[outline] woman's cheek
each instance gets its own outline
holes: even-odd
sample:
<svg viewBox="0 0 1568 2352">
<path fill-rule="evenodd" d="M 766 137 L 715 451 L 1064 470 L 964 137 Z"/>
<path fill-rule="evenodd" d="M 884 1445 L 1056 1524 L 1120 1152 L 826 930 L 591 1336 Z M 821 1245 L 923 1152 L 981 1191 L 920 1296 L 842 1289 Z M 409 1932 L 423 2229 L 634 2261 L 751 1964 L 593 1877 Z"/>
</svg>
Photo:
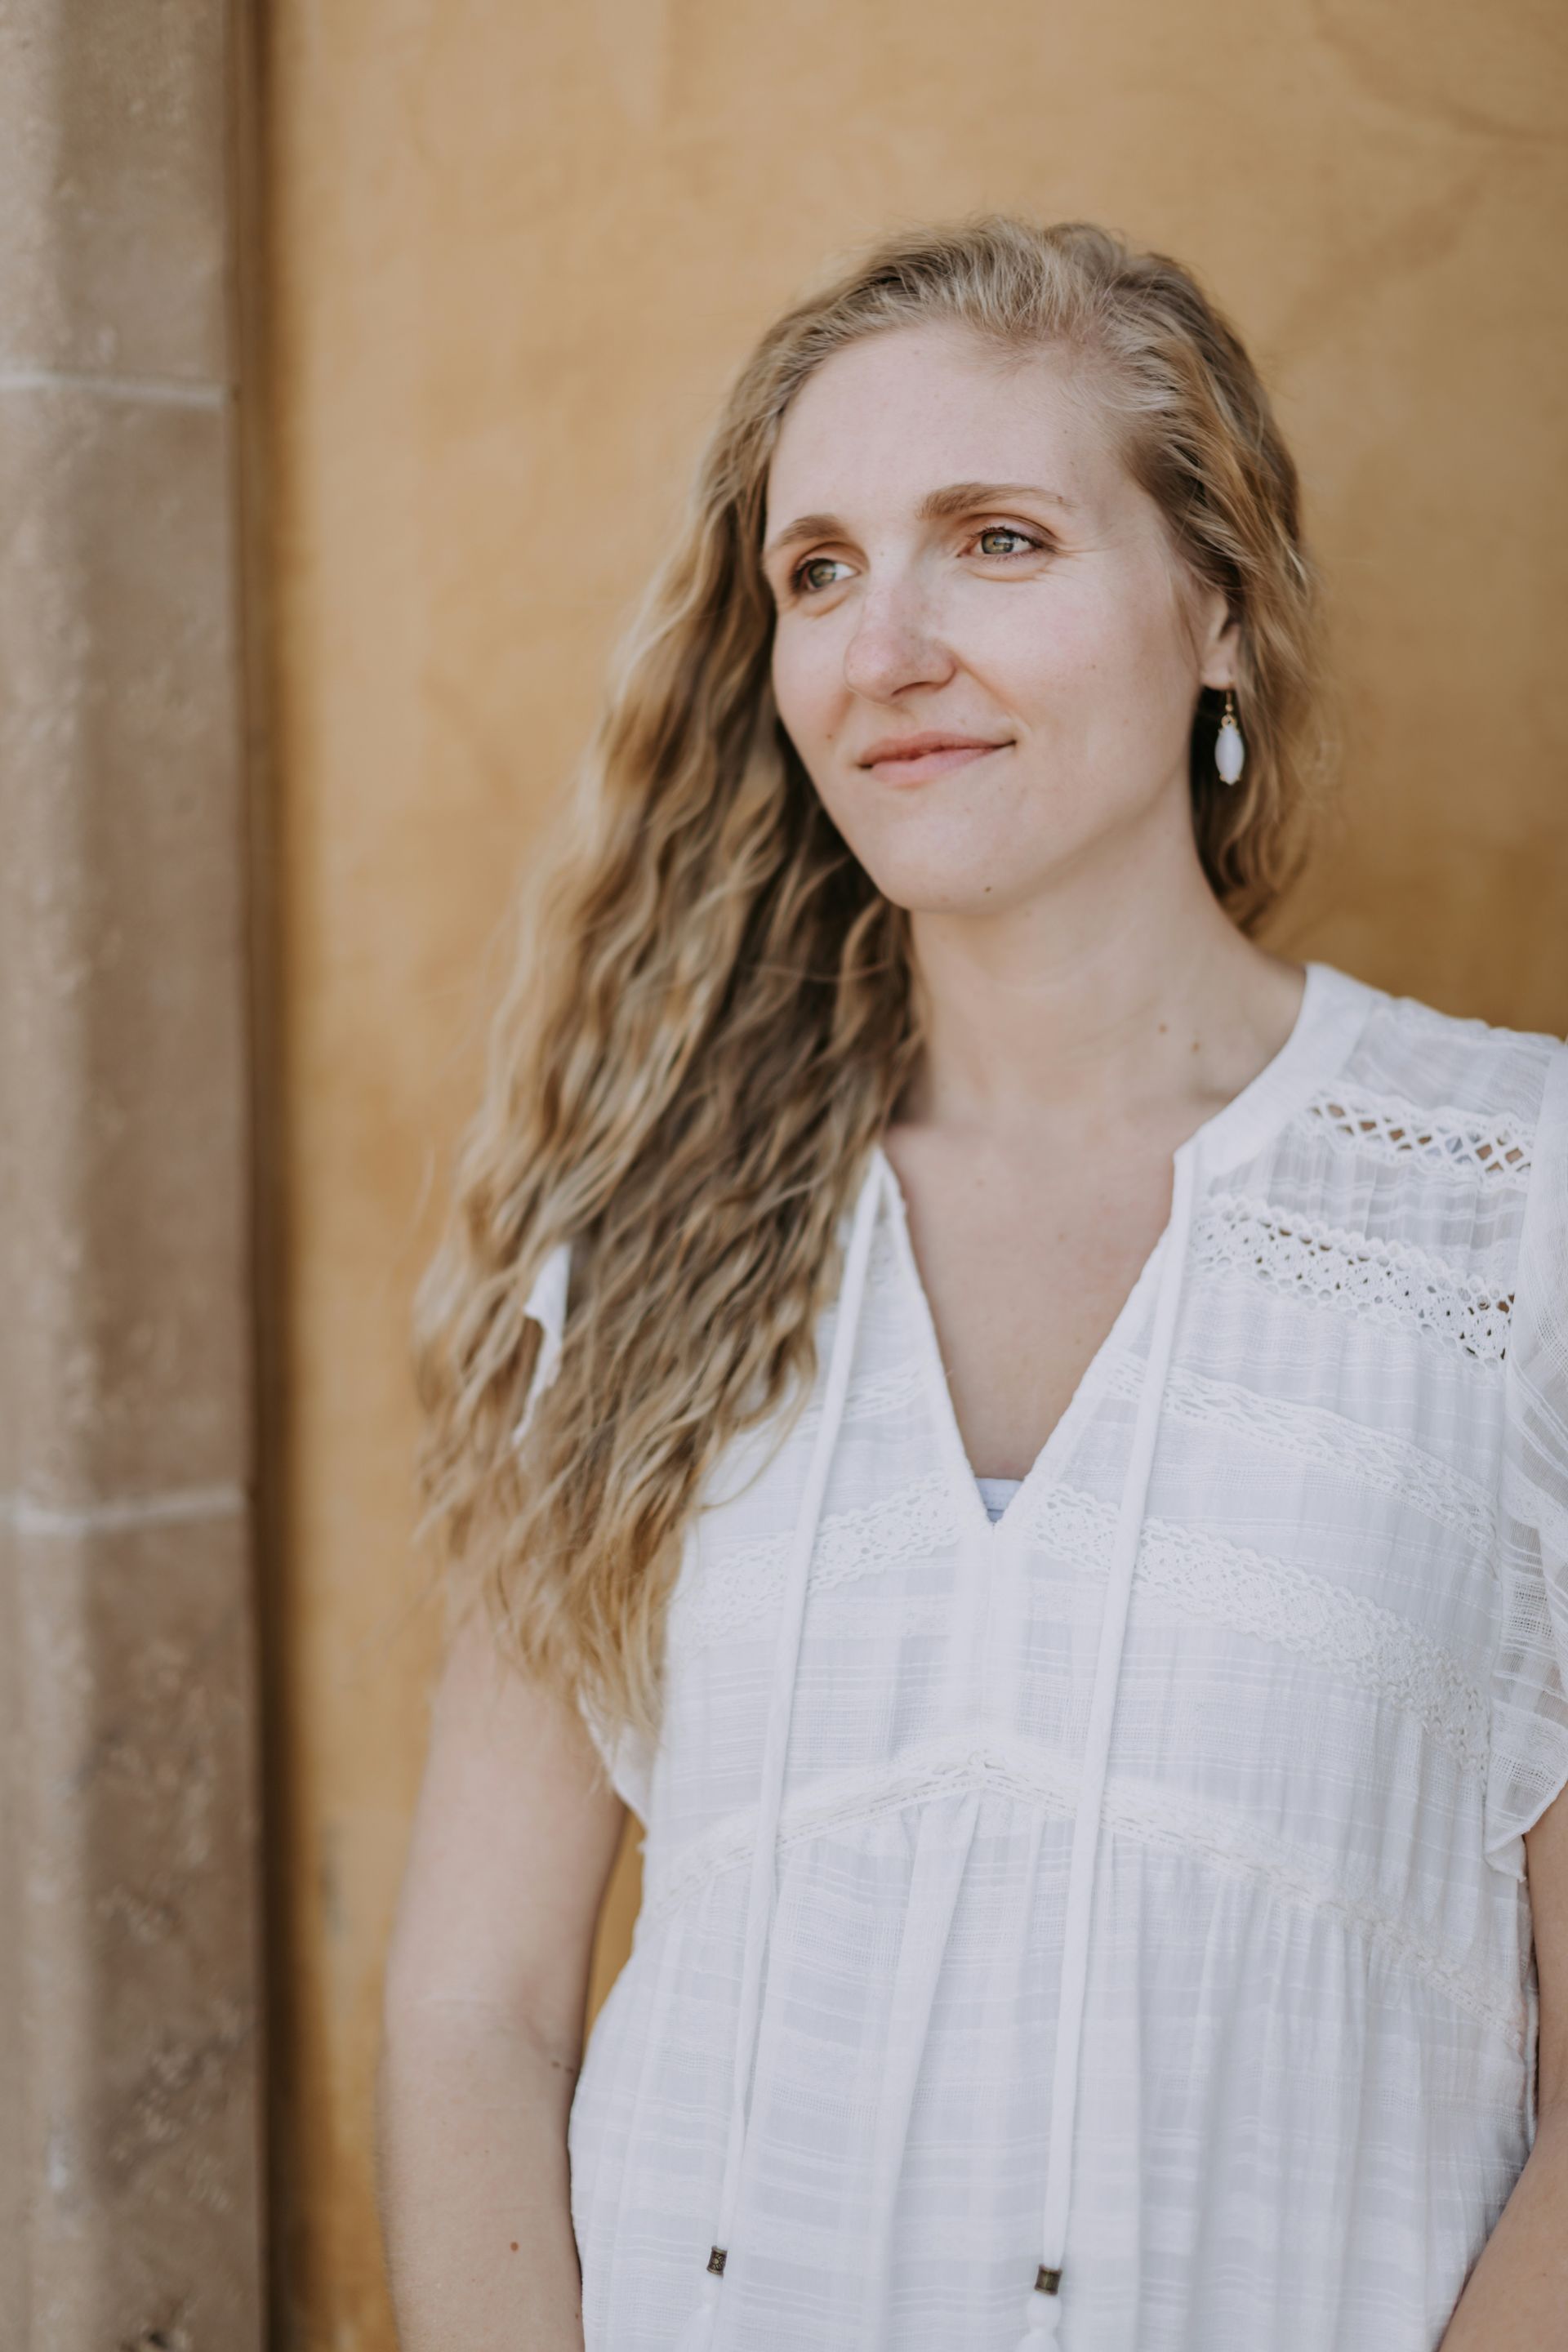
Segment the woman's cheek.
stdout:
<svg viewBox="0 0 1568 2352">
<path fill-rule="evenodd" d="M 782 722 L 809 772 L 816 773 L 843 724 L 844 687 L 841 659 L 836 661 L 826 646 L 789 646 L 775 649 L 772 673 L 774 700 Z"/>
</svg>

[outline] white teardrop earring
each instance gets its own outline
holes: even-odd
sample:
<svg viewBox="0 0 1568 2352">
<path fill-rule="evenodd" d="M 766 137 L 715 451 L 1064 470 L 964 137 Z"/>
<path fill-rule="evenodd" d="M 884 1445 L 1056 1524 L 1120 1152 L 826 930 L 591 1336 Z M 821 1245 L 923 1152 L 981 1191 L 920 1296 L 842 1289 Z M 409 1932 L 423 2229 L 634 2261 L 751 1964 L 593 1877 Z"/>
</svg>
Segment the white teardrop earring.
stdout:
<svg viewBox="0 0 1568 2352">
<path fill-rule="evenodd" d="M 1233 690 L 1227 688 L 1226 691 L 1226 706 L 1215 744 L 1215 764 L 1221 778 L 1227 786 L 1235 786 L 1241 777 L 1246 757 L 1245 742 L 1236 717 Z"/>
</svg>

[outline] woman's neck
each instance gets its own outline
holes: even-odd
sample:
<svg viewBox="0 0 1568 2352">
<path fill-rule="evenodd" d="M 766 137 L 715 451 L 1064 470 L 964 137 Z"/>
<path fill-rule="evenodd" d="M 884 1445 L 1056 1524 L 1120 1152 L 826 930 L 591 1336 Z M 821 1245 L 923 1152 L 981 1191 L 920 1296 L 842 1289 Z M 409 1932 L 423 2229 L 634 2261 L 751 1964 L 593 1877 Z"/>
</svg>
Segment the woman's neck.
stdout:
<svg viewBox="0 0 1568 2352">
<path fill-rule="evenodd" d="M 1196 891 L 1168 891 L 1153 902 L 1123 893 L 1115 904 L 1090 908 L 1065 893 L 978 918 L 917 912 L 910 918 L 917 1002 L 926 1045 L 900 1110 L 901 1122 L 1023 1139 L 1047 1126 L 1059 1136 L 1064 1115 L 1092 1129 L 1199 1121 L 1240 1090 L 1285 1043 L 1300 1003 L 1301 971 L 1248 942 L 1219 907 L 1194 859 Z"/>
</svg>

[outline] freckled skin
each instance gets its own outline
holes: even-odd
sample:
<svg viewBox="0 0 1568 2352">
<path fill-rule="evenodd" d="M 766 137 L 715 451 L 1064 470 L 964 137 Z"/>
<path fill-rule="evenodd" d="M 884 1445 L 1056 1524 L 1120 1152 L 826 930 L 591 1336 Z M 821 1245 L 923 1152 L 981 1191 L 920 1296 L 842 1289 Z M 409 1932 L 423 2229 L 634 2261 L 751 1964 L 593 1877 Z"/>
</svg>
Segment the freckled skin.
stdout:
<svg viewBox="0 0 1568 2352">
<path fill-rule="evenodd" d="M 911 909 L 1005 912 L 1083 860 L 1104 856 L 1184 783 L 1192 711 L 1199 685 L 1230 682 L 1235 645 L 1221 599 L 1186 581 L 1155 504 L 1132 479 L 1089 400 L 1049 354 L 1000 369 L 965 336 L 945 328 L 900 330 L 837 352 L 805 385 L 784 419 L 770 473 L 765 536 L 805 512 L 837 515 L 845 529 L 766 562 L 778 606 L 772 674 L 780 717 L 836 824 L 885 894 Z M 876 738 L 945 727 L 1007 743 L 1002 750 L 914 786 L 884 782 L 856 763 Z M 1072 501 L 1019 495 L 956 517 L 921 522 L 915 511 L 924 493 L 952 481 L 1034 485 Z"/>
</svg>

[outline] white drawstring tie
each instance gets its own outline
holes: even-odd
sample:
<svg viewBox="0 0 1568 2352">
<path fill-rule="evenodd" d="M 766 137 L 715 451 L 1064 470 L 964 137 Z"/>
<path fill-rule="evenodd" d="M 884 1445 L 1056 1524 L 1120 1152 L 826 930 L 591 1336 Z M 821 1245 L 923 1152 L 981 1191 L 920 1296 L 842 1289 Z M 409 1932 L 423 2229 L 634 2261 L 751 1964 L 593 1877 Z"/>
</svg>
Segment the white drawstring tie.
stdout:
<svg viewBox="0 0 1568 2352">
<path fill-rule="evenodd" d="M 1041 2242 L 1044 2251 L 1016 2352 L 1033 2352 L 1061 2338 L 1059 2288 L 1064 2264 L 1093 1895 L 1102 1826 L 1104 1790 L 1129 1608 L 1163 1399 L 1171 1361 L 1193 1217 L 1198 1139 L 1194 1136 L 1173 1154 L 1173 1201 L 1129 1464 L 1110 1559 L 1069 1862 Z"/>
<path fill-rule="evenodd" d="M 826 1375 L 821 1417 L 794 1533 L 774 1649 L 773 1675 L 764 1741 L 755 1839 L 752 1859 L 729 2132 L 719 2205 L 717 2234 L 700 2284 L 700 2302 L 675 2342 L 672 2352 L 708 2352 L 715 2331 L 719 2299 L 739 2182 L 756 2054 L 763 1965 L 772 1930 L 776 1897 L 776 1850 L 788 1744 L 811 1566 L 831 1465 L 845 1406 L 881 1191 L 881 1166 L 875 1155 L 858 1198 L 841 1284 L 837 1319 Z"/>
<path fill-rule="evenodd" d="M 1069 1862 L 1041 2242 L 1044 2251 L 1016 2352 L 1036 2352 L 1062 2339 L 1060 2298 L 1080 2065 L 1089 1938 L 1109 1755 L 1134 1576 L 1190 1240 L 1199 1140 L 1195 1136 L 1173 1154 L 1173 1200 L 1130 1458 L 1110 1565 Z M 793 1538 L 780 1615 L 750 1880 L 730 2123 L 719 2205 L 719 2227 L 692 2311 L 671 2352 L 709 2352 L 713 2341 L 749 2116 L 758 2040 L 763 1977 L 776 1902 L 776 1853 L 789 1736 L 811 1567 L 831 1464 L 844 1412 L 882 1186 L 880 1160 L 874 1160 L 857 1201 L 818 1429 Z"/>
</svg>

